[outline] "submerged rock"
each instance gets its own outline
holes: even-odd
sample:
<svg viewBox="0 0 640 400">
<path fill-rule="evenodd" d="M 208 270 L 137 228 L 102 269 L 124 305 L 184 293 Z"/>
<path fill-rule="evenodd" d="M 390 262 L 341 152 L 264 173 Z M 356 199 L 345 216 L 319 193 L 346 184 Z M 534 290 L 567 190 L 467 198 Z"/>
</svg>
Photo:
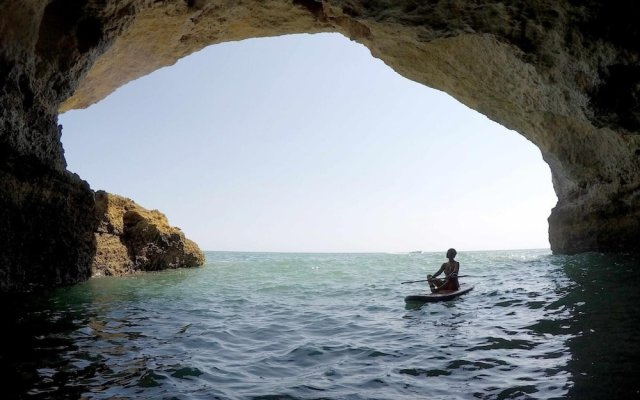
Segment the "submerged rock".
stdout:
<svg viewBox="0 0 640 400">
<path fill-rule="evenodd" d="M 201 266 L 204 262 L 204 254 L 194 242 L 186 238 L 183 232 L 178 228 L 170 226 L 165 215 L 156 210 L 147 210 L 127 198 L 98 190 L 95 194 L 97 225 L 95 235 L 97 249 L 92 264 L 92 275 L 124 275 L 140 271 L 153 271 L 173 268 Z"/>
</svg>

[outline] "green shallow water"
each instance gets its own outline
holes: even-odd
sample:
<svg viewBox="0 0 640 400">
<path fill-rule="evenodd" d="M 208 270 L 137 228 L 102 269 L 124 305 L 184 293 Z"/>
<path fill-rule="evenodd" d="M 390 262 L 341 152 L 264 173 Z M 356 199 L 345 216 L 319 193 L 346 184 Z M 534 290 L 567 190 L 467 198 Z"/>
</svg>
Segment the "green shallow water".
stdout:
<svg viewBox="0 0 640 400">
<path fill-rule="evenodd" d="M 404 296 L 426 290 L 422 283 L 400 285 L 402 281 L 423 278 L 443 263 L 443 254 L 336 254 L 208 253 L 204 268 L 153 273 L 124 278 L 103 278 L 28 299 L 10 296 L 1 302 L 6 335 L 0 347 L 0 371 L 7 398 L 299 399 L 409 399 L 422 398 L 463 399 L 640 397 L 636 374 L 640 359 L 640 343 L 636 334 L 640 325 L 637 258 L 591 254 L 576 256 L 554 256 L 545 251 L 461 252 L 461 274 L 478 276 L 463 279 L 476 286 L 473 291 L 453 301 L 416 306 L 404 305 Z"/>
</svg>

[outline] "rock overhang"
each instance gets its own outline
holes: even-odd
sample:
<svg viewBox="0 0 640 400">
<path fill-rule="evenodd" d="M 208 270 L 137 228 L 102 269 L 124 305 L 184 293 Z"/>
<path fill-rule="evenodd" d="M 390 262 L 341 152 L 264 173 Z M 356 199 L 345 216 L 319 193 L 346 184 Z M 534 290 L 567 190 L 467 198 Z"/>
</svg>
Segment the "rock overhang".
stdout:
<svg viewBox="0 0 640 400">
<path fill-rule="evenodd" d="M 91 105 L 126 82 L 173 63 L 179 59 L 212 44 L 241 39 L 297 33 L 338 32 L 368 47 L 373 55 L 405 77 L 442 91 L 533 141 L 550 167 L 558 202 L 549 220 L 551 247 L 556 252 L 639 250 L 640 220 L 640 29 L 637 24 L 640 7 L 630 0 L 612 2 L 538 1 L 518 2 L 443 0 L 426 3 L 410 0 L 392 2 L 345 0 L 216 1 L 212 0 L 165 1 L 133 0 L 124 2 L 83 0 L 7 1 L 0 3 L 0 90 L 2 143 L 14 160 L 40 164 L 82 183 L 66 172 L 56 112 Z M 19 191 L 4 184 L 6 213 L 15 210 L 26 213 L 20 199 L 10 193 Z M 85 191 L 71 191 L 79 203 L 88 204 Z M 14 177 L 16 170 L 5 162 L 2 170 Z M 69 219 L 83 218 L 70 212 Z M 71 257 L 82 263 L 87 257 Z M 24 264 L 18 260 L 8 264 Z"/>
</svg>

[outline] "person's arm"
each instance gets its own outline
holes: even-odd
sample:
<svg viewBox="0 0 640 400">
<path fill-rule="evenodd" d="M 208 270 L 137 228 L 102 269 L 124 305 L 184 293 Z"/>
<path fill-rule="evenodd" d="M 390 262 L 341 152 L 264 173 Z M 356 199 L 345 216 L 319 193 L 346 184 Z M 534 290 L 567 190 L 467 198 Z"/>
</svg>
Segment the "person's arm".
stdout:
<svg viewBox="0 0 640 400">
<path fill-rule="evenodd" d="M 441 274 L 443 272 L 446 265 L 446 263 L 443 263 L 439 270 L 433 275 L 432 274 L 432 278 L 434 278 Z"/>
</svg>

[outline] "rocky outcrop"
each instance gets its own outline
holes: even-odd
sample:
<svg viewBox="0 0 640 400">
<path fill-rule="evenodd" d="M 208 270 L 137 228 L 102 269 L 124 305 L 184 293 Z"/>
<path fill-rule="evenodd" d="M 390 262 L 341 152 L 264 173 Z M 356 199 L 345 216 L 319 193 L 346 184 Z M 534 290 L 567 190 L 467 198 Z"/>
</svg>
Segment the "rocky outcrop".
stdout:
<svg viewBox="0 0 640 400">
<path fill-rule="evenodd" d="M 93 275 L 109 275 L 118 276 L 143 271 L 152 271 L 183 267 L 196 267 L 204 264 L 204 254 L 195 243 L 188 239 L 180 229 L 170 226 L 165 215 L 156 210 L 147 210 L 129 199 L 102 191 L 95 193 L 96 205 L 96 254 L 91 267 Z"/>
<path fill-rule="evenodd" d="M 74 282 L 82 277 L 94 250 L 85 244 L 85 231 L 72 235 L 72 229 L 84 229 L 91 213 L 83 213 L 93 200 L 83 181 L 64 172 L 65 163 L 56 120 L 58 111 L 89 106 L 128 81 L 158 69 L 208 45 L 246 38 L 308 32 L 338 32 L 367 46 L 372 53 L 407 78 L 447 92 L 465 104 L 526 137 L 536 145 L 551 168 L 553 183 L 559 200 L 549 219 L 551 247 L 557 252 L 640 250 L 640 73 L 640 7 L 632 0 L 605 1 L 543 0 L 519 1 L 477 0 L 394 1 L 346 0 L 249 0 L 227 1 L 201 0 L 168 1 L 136 0 L 0 0 L 0 142 L 13 157 L 0 160 L 3 176 L 0 187 L 6 208 L 3 213 L 13 224 L 0 226 L 4 240 L 0 253 L 0 276 L 13 276 L 27 264 L 36 271 L 54 268 L 61 282 Z M 40 168 L 43 174 L 64 182 L 55 196 L 45 196 L 48 183 L 26 177 L 23 185 L 34 188 L 28 199 L 9 193 L 21 178 L 17 163 L 25 163 L 25 169 Z M 52 230 L 41 229 L 38 217 L 48 210 L 60 210 L 62 198 L 82 206 L 56 216 L 56 228 L 68 233 L 66 242 L 61 246 Z M 60 256 L 69 270 L 43 257 L 33 258 L 31 252 Z M 23 239 L 43 234 L 38 247 L 26 249 Z"/>
<path fill-rule="evenodd" d="M 88 184 L 71 173 L 54 170 L 34 157 L 17 154 L 7 146 L 0 144 L 0 292 L 28 291 L 40 288 L 74 283 L 86 280 L 90 275 L 90 264 L 95 252 L 94 221 L 86 217 L 94 212 L 93 196 Z"/>
</svg>

